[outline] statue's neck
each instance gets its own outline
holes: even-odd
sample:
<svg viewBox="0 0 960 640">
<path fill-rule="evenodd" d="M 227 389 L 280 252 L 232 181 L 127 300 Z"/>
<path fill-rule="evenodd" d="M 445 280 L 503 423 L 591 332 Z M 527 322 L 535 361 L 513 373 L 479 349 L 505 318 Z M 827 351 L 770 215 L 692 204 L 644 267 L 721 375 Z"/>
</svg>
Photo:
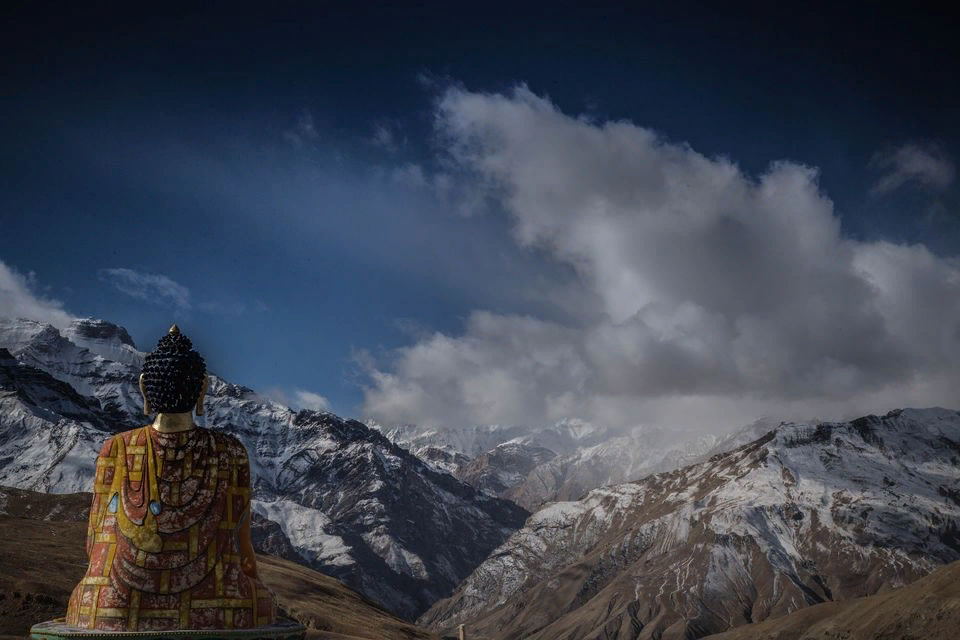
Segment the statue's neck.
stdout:
<svg viewBox="0 0 960 640">
<path fill-rule="evenodd" d="M 190 430 L 195 426 L 193 422 L 193 411 L 181 413 L 158 413 L 154 421 L 151 426 L 159 432 L 164 433 L 172 433 Z"/>
</svg>

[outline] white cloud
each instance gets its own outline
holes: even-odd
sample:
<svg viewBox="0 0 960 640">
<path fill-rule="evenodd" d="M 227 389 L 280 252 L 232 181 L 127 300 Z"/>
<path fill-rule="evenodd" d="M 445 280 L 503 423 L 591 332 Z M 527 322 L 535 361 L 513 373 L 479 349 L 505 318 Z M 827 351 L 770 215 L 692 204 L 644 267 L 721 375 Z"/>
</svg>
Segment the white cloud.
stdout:
<svg viewBox="0 0 960 640">
<path fill-rule="evenodd" d="M 892 151 L 875 153 L 869 164 L 870 168 L 885 171 L 884 175 L 874 184 L 870 191 L 874 195 L 884 194 L 894 190 L 909 182 L 915 182 L 925 187 L 935 189 L 944 189 L 953 182 L 955 175 L 955 167 L 951 159 L 937 147 L 923 147 L 908 144 Z"/>
<path fill-rule="evenodd" d="M 684 427 L 701 420 L 730 427 L 762 415 L 826 418 L 909 405 L 954 404 L 960 372 L 960 270 L 958 262 L 939 258 L 923 247 L 858 242 L 844 236 L 830 199 L 819 189 L 817 169 L 791 162 L 775 162 L 759 177 L 746 176 L 730 159 L 707 157 L 628 122 L 598 123 L 564 114 L 522 86 L 506 96 L 449 89 L 437 105 L 436 124 L 460 192 L 488 201 L 511 216 L 513 239 L 521 246 L 540 250 L 575 271 L 595 309 L 571 326 L 530 317 L 479 311 L 472 314 L 461 335 L 429 334 L 381 363 L 362 353 L 370 383 L 365 393 L 365 413 L 386 422 L 449 423 L 546 422 L 567 416 L 626 426 L 653 422 Z M 544 300 L 561 295 L 540 291 Z"/>
<path fill-rule="evenodd" d="M 34 273 L 30 272 L 25 276 L 0 260 L 0 316 L 11 318 L 24 318 L 36 321 L 48 323 L 58 328 L 67 328 L 75 317 L 65 311 L 61 302 L 40 296 L 35 291 Z"/>
<path fill-rule="evenodd" d="M 283 405 L 296 409 L 309 409 L 319 411 L 329 411 L 330 404 L 327 398 L 317 393 L 297 388 L 289 392 L 277 387 L 273 387 L 264 391 L 263 395 Z"/>
<path fill-rule="evenodd" d="M 99 270 L 99 277 L 127 295 L 155 304 L 163 306 L 171 306 L 181 309 L 190 309 L 190 294 L 188 288 L 163 275 L 142 272 L 127 268 L 112 268 Z"/>
<path fill-rule="evenodd" d="M 294 406 L 306 409 L 312 409 L 318 411 L 325 411 L 329 410 L 330 404 L 327 398 L 316 393 L 300 389 L 294 389 L 293 396 Z"/>
<path fill-rule="evenodd" d="M 196 303 L 192 302 L 189 288 L 164 275 L 145 272 L 127 268 L 100 269 L 98 273 L 101 280 L 107 282 L 120 291 L 132 297 L 160 306 L 172 307 L 181 311 L 193 309 L 206 313 L 237 316 L 241 316 L 252 310 L 260 312 L 268 310 L 267 305 L 258 299 L 251 304 L 242 302 L 207 301 Z"/>
</svg>

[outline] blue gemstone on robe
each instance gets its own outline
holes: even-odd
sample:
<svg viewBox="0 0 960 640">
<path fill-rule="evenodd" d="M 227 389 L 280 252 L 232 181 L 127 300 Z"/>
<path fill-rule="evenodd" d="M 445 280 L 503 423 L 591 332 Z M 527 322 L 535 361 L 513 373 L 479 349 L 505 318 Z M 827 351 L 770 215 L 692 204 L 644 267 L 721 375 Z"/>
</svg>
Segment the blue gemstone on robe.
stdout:
<svg viewBox="0 0 960 640">
<path fill-rule="evenodd" d="M 108 508 L 111 513 L 116 513 L 118 505 L 118 494 L 114 493 L 108 505 Z"/>
<path fill-rule="evenodd" d="M 156 501 L 151 501 L 149 504 L 149 509 L 154 515 L 158 515 L 162 510 L 162 506 L 160 502 Z"/>
</svg>

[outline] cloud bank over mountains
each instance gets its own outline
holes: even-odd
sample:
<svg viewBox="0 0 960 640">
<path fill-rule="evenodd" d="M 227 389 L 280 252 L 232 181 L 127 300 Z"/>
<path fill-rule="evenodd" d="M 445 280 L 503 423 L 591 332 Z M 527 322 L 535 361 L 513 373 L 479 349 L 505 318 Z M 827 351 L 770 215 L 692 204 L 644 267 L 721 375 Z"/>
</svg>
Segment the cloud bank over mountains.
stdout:
<svg viewBox="0 0 960 640">
<path fill-rule="evenodd" d="M 330 402 L 326 397 L 314 392 L 298 388 L 296 388 L 288 392 L 281 388 L 277 387 L 272 387 L 262 391 L 263 396 L 289 407 L 296 409 L 306 409 L 318 411 L 330 411 Z"/>
<path fill-rule="evenodd" d="M 0 317 L 22 317 L 48 323 L 58 328 L 66 328 L 76 318 L 64 310 L 61 302 L 46 298 L 36 290 L 33 273 L 29 273 L 25 276 L 12 267 L 0 260 Z"/>
<path fill-rule="evenodd" d="M 459 88 L 448 89 L 437 102 L 435 123 L 448 179 L 480 215 L 509 215 L 516 245 L 539 250 L 576 271 L 578 287 L 553 294 L 595 304 L 568 326 L 542 319 L 476 310 L 460 335 L 432 334 L 394 352 L 388 362 L 367 363 L 366 414 L 385 421 L 422 423 L 538 423 L 568 416 L 626 426 L 653 422 L 681 426 L 703 421 L 737 424 L 764 414 L 803 418 L 835 418 L 900 406 L 955 405 L 960 349 L 960 260 L 938 257 L 923 246 L 857 241 L 845 236 L 831 199 L 818 187 L 818 169 L 789 161 L 773 161 L 761 176 L 746 176 L 730 158 L 711 158 L 629 122 L 594 122 L 562 113 L 552 103 L 521 86 L 506 94 L 475 93 Z M 874 190 L 889 191 L 910 180 L 945 187 L 952 179 L 950 160 L 907 149 L 874 161 L 889 170 Z"/>
</svg>

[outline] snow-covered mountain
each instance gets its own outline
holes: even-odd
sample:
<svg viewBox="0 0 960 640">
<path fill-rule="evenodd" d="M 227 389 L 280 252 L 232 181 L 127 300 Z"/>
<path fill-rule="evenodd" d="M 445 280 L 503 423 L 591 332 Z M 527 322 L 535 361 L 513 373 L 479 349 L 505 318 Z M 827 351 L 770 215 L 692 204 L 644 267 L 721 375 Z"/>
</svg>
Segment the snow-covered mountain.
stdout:
<svg viewBox="0 0 960 640">
<path fill-rule="evenodd" d="M 509 499 L 533 512 L 551 502 L 577 500 L 591 490 L 602 486 L 636 480 L 652 473 L 674 469 L 698 461 L 714 448 L 720 440 L 714 435 L 695 436 L 680 444 L 671 444 L 677 435 L 646 427 L 623 431 L 593 425 L 582 420 L 568 419 L 547 427 L 484 425 L 430 429 L 409 425 L 386 427 L 371 421 L 366 423 L 430 464 L 492 494 Z M 723 439 L 731 447 L 752 430 L 752 426 Z"/>
<path fill-rule="evenodd" d="M 637 480 L 653 473 L 675 469 L 699 460 L 715 445 L 716 437 L 704 436 L 673 446 L 666 444 L 662 433 L 645 429 L 636 429 L 624 435 L 613 435 L 599 444 L 580 448 L 571 454 L 554 457 L 535 467 L 521 480 L 499 495 L 508 498 L 533 512 L 552 502 L 578 500 L 593 489 L 608 485 Z"/>
<path fill-rule="evenodd" d="M 556 453 L 544 447 L 529 444 L 521 438 L 503 443 L 463 464 L 454 472 L 457 477 L 472 485 L 492 494 L 507 497 L 515 487 L 522 484 L 533 471 L 556 457 Z"/>
<path fill-rule="evenodd" d="M 432 468 L 379 433 L 358 422 L 315 411 L 295 411 L 260 396 L 252 390 L 212 376 L 206 403 L 205 425 L 233 433 L 243 441 L 251 458 L 258 541 L 284 555 L 294 548 L 301 561 L 335 577 L 397 615 L 411 619 L 452 590 L 469 572 L 523 523 L 528 513 L 510 502 L 493 497 Z M 143 358 L 124 329 L 99 320 L 80 320 L 62 332 L 51 326 L 31 321 L 0 319 L 0 476 L 0 485 L 58 493 L 90 491 L 96 454 L 107 436 L 143 424 L 142 399 L 136 384 Z"/>
<path fill-rule="evenodd" d="M 647 477 L 639 482 L 596 489 L 581 501 L 556 503 L 536 513 L 463 582 L 454 597 L 436 603 L 418 622 L 434 629 L 446 629 L 465 622 L 469 633 L 491 638 L 698 638 L 743 624 L 768 619 L 817 602 L 862 596 L 906 584 L 960 557 L 960 412 L 938 409 L 896 411 L 881 417 L 869 416 L 845 423 L 783 424 L 734 451 L 718 454 L 701 463 Z"/>
</svg>

